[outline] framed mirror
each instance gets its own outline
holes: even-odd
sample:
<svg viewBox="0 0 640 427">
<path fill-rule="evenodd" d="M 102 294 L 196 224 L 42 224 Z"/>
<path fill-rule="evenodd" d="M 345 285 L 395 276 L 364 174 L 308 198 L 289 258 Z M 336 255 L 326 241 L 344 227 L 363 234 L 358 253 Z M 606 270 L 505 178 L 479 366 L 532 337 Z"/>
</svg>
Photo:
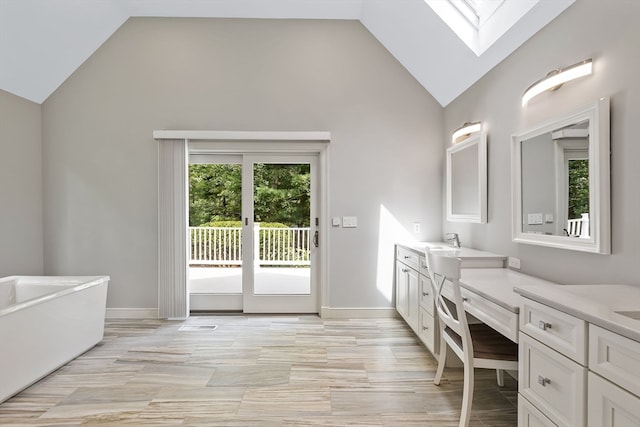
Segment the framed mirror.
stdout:
<svg viewBox="0 0 640 427">
<path fill-rule="evenodd" d="M 447 149 L 446 156 L 446 192 L 447 220 L 460 222 L 487 223 L 487 141 L 485 132 L 475 132 L 463 141 L 455 144 Z"/>
<path fill-rule="evenodd" d="M 515 242 L 604 254 L 610 254 L 610 157 L 609 98 L 602 98 L 597 102 L 562 117 L 558 117 L 512 136 L 512 237 Z"/>
</svg>

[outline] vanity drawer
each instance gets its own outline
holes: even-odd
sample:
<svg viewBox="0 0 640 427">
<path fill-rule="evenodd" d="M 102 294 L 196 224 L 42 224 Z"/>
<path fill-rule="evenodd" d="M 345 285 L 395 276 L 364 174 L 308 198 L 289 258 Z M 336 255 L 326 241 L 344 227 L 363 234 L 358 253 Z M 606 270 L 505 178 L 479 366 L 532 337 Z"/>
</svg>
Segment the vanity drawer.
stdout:
<svg viewBox="0 0 640 427">
<path fill-rule="evenodd" d="M 589 369 L 599 374 L 624 388 L 640 397 L 640 343 L 627 338 L 597 326 L 589 324 Z"/>
<path fill-rule="evenodd" d="M 640 426 L 640 398 L 631 394 L 593 373 L 589 371 L 588 378 L 589 395 L 588 400 L 588 427 L 635 427 Z"/>
<path fill-rule="evenodd" d="M 501 306 L 465 288 L 461 288 L 461 293 L 463 300 L 465 311 L 502 334 L 516 343 L 518 342 L 518 314 L 508 310 Z M 442 295 L 453 302 L 453 285 L 447 280 L 443 289 Z"/>
<path fill-rule="evenodd" d="M 432 315 L 434 315 L 434 303 L 433 290 L 431 280 L 427 277 L 420 274 L 419 279 L 420 304 L 422 308 Z"/>
<path fill-rule="evenodd" d="M 419 255 L 415 252 L 409 249 L 400 246 L 396 246 L 396 259 L 400 261 L 417 271 L 418 269 L 418 263 Z"/>
<path fill-rule="evenodd" d="M 522 298 L 520 314 L 520 330 L 535 338 L 582 365 L 587 365 L 587 325 L 585 321 L 527 298 Z"/>
<path fill-rule="evenodd" d="M 464 302 L 464 306 L 466 311 L 516 343 L 518 342 L 518 314 L 504 308 L 473 292 L 463 288 L 461 291 Z"/>
<path fill-rule="evenodd" d="M 433 355 L 436 351 L 436 325 L 434 316 L 422 308 L 420 310 L 420 316 L 418 336 Z"/>
<path fill-rule="evenodd" d="M 521 334 L 519 346 L 519 393 L 546 415 L 559 426 L 575 427 L 584 426 L 586 421 L 586 377 L 587 369 L 551 349 L 525 334 Z"/>
<path fill-rule="evenodd" d="M 540 411 L 519 394 L 518 399 L 518 427 L 555 427 L 558 426 L 550 420 Z"/>
</svg>

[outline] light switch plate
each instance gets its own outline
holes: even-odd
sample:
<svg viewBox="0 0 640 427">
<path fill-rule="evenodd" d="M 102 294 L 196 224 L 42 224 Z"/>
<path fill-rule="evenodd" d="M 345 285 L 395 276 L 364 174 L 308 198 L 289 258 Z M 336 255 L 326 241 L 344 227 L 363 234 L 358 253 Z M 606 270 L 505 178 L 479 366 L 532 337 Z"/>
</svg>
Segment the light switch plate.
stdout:
<svg viewBox="0 0 640 427">
<path fill-rule="evenodd" d="M 541 213 L 529 213 L 528 216 L 528 222 L 527 220 L 528 225 L 536 225 L 543 224 L 543 214 Z"/>
<path fill-rule="evenodd" d="M 333 217 L 332 220 L 332 226 L 335 227 L 339 227 L 341 223 L 340 218 L 341 217 Z"/>
<path fill-rule="evenodd" d="M 516 269 L 520 269 L 520 259 L 518 258 L 512 257 L 508 257 L 508 266 L 511 268 Z"/>
<path fill-rule="evenodd" d="M 344 228 L 356 228 L 357 226 L 357 217 L 353 216 L 346 216 L 342 217 L 342 223 Z"/>
</svg>

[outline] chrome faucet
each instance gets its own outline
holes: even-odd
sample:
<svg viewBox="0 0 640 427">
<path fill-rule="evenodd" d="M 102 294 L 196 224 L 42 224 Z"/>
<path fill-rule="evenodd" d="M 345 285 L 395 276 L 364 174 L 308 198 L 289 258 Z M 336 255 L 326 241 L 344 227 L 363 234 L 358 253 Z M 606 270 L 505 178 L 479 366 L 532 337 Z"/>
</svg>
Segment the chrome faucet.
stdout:
<svg viewBox="0 0 640 427">
<path fill-rule="evenodd" d="M 455 248 L 460 248 L 460 242 L 459 237 L 457 233 L 448 233 L 446 234 L 445 235 L 445 241 L 449 242 L 453 242 L 452 243 Z"/>
</svg>

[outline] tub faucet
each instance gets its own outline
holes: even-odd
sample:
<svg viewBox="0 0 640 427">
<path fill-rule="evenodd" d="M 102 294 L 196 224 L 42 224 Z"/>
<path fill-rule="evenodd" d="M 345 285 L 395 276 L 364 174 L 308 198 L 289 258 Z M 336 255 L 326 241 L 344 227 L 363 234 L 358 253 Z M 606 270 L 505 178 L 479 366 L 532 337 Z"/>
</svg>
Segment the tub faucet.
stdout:
<svg viewBox="0 0 640 427">
<path fill-rule="evenodd" d="M 446 234 L 445 235 L 445 241 L 449 242 L 453 242 L 452 243 L 455 248 L 460 248 L 460 242 L 459 237 L 457 233 L 448 233 Z"/>
</svg>

